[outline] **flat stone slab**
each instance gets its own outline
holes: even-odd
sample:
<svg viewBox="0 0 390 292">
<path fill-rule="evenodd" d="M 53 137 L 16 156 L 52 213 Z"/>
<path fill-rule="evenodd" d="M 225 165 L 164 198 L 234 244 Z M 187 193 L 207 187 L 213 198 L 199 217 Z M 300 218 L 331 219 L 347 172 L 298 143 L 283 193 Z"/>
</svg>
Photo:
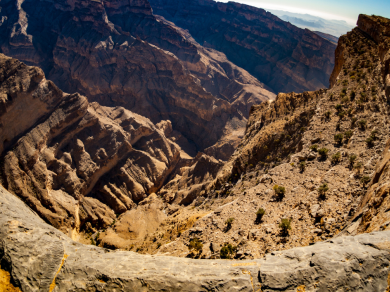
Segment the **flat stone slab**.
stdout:
<svg viewBox="0 0 390 292">
<path fill-rule="evenodd" d="M 126 251 L 112 251 L 93 246 L 84 245 L 73 241 L 61 232 L 44 222 L 19 199 L 0 186 L 0 264 L 2 269 L 10 273 L 12 283 L 24 292 L 33 291 L 347 291 L 385 291 L 388 287 L 390 259 L 390 232 L 386 231 L 354 236 L 347 236 L 309 246 L 268 254 L 264 259 L 248 261 L 216 260 L 197 260 L 162 256 L 144 255 Z"/>
</svg>

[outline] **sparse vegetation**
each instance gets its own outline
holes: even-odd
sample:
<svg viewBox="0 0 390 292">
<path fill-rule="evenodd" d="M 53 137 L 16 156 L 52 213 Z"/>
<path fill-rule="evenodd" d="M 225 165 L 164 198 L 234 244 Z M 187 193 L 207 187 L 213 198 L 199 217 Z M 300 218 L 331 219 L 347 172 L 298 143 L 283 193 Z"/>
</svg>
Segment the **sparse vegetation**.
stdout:
<svg viewBox="0 0 390 292">
<path fill-rule="evenodd" d="M 374 140 L 371 136 L 369 137 L 365 140 L 365 141 L 368 147 L 373 147 L 374 145 Z"/>
<path fill-rule="evenodd" d="M 353 135 L 353 131 L 351 130 L 347 130 L 344 134 L 346 140 L 349 141 L 349 140 Z"/>
<path fill-rule="evenodd" d="M 318 191 L 320 198 L 325 199 L 326 195 L 326 193 L 329 189 L 328 184 L 326 183 L 322 184 L 318 189 Z"/>
<path fill-rule="evenodd" d="M 229 243 L 230 244 L 226 244 L 221 248 L 220 253 L 220 258 L 223 259 L 231 259 L 236 251 L 237 249 L 237 247 Z"/>
<path fill-rule="evenodd" d="M 330 117 L 331 113 L 332 112 L 328 111 L 324 113 L 326 119 L 329 119 Z"/>
<path fill-rule="evenodd" d="M 276 195 L 280 200 L 283 199 L 283 198 L 285 194 L 285 187 L 277 185 L 276 184 L 273 188 L 273 191 L 274 189 Z"/>
<path fill-rule="evenodd" d="M 300 171 L 303 172 L 305 170 L 306 166 L 306 162 L 305 161 L 301 161 L 303 162 L 300 162 L 299 167 Z"/>
<path fill-rule="evenodd" d="M 371 181 L 370 177 L 366 176 L 363 176 L 361 179 L 361 183 L 362 183 L 364 188 L 365 188 L 367 184 Z"/>
<path fill-rule="evenodd" d="M 256 213 L 256 220 L 257 222 L 261 222 L 262 219 L 265 214 L 265 210 L 263 208 L 259 208 L 257 212 Z"/>
<path fill-rule="evenodd" d="M 357 156 L 353 154 L 349 156 L 349 162 L 351 168 L 354 164 L 357 158 Z"/>
<path fill-rule="evenodd" d="M 225 222 L 226 228 L 228 230 L 230 230 L 234 221 L 234 218 L 230 217 L 232 218 L 228 218 Z"/>
<path fill-rule="evenodd" d="M 331 162 L 335 164 L 340 162 L 341 158 L 341 156 L 340 152 L 338 152 L 333 155 L 332 156 L 331 161 L 333 161 Z"/>
<path fill-rule="evenodd" d="M 197 238 L 196 237 L 192 239 L 191 239 L 188 247 L 190 251 L 194 251 L 198 254 L 203 249 L 203 245 L 201 241 Z M 161 247 L 161 242 L 160 245 Z"/>
<path fill-rule="evenodd" d="M 310 145 L 310 150 L 315 151 L 313 152 L 317 152 L 319 147 L 320 146 L 316 144 L 311 146 Z"/>
<path fill-rule="evenodd" d="M 291 219 L 283 218 L 282 217 L 280 224 L 279 222 L 279 227 L 281 230 L 281 234 L 284 236 L 288 235 L 288 230 L 291 230 Z"/>
<path fill-rule="evenodd" d="M 335 135 L 334 138 L 335 142 L 339 144 L 341 144 L 343 140 L 344 136 L 342 133 L 339 133 Z"/>
<path fill-rule="evenodd" d="M 326 148 L 322 148 L 318 150 L 318 152 L 322 159 L 325 159 L 327 156 L 329 151 L 330 150 Z"/>
<path fill-rule="evenodd" d="M 363 119 L 359 121 L 358 124 L 360 129 L 365 130 L 367 123 L 368 122 L 364 119 Z"/>
</svg>

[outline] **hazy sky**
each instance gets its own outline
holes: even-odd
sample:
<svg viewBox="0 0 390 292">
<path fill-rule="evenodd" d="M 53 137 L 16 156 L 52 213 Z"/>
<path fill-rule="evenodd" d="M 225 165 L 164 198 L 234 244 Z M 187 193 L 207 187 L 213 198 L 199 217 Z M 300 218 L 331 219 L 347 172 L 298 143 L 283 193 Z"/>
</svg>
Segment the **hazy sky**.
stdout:
<svg viewBox="0 0 390 292">
<path fill-rule="evenodd" d="M 297 13 L 305 13 L 322 17 L 328 19 L 341 19 L 346 21 L 350 24 L 355 24 L 359 14 L 363 13 L 369 15 L 373 14 L 385 17 L 390 18 L 390 0 L 233 0 L 234 2 L 238 2 L 266 9 L 282 10 Z M 216 0 L 222 2 L 229 2 L 226 0 Z"/>
</svg>

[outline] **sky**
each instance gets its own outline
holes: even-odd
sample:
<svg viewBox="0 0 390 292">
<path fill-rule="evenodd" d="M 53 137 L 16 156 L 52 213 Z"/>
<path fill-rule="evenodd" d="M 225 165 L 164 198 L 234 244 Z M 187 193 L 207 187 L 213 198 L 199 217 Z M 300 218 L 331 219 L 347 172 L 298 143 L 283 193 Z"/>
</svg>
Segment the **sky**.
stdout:
<svg viewBox="0 0 390 292">
<path fill-rule="evenodd" d="M 353 25 L 355 25 L 359 14 L 378 15 L 385 17 L 390 18 L 390 0 L 232 0 L 232 1 L 266 9 L 282 10 L 296 13 L 309 14 L 321 17 L 327 19 L 344 20 Z M 229 2 L 226 0 L 216 0 L 220 2 Z"/>
</svg>

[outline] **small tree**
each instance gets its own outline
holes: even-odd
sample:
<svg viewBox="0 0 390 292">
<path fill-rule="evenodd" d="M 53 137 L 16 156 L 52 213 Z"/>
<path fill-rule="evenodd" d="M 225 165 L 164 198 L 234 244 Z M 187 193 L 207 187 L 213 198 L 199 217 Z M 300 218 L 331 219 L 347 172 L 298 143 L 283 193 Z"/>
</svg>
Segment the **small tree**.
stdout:
<svg viewBox="0 0 390 292">
<path fill-rule="evenodd" d="M 351 122 L 351 127 L 354 127 L 357 121 L 357 118 L 356 117 L 352 117 Z"/>
<path fill-rule="evenodd" d="M 301 161 L 303 162 L 300 162 L 299 167 L 301 172 L 303 172 L 305 170 L 306 166 L 306 162 L 305 161 Z"/>
<path fill-rule="evenodd" d="M 322 184 L 318 189 L 318 191 L 320 198 L 324 199 L 326 197 L 326 193 L 329 189 L 328 184 L 326 183 Z"/>
<path fill-rule="evenodd" d="M 341 158 L 341 156 L 340 152 L 335 153 L 337 154 L 332 155 L 331 162 L 335 164 L 340 162 Z"/>
<path fill-rule="evenodd" d="M 363 168 L 363 163 L 359 161 L 360 162 L 355 163 L 354 167 L 356 170 L 358 175 L 360 173 Z"/>
<path fill-rule="evenodd" d="M 351 168 L 353 166 L 355 161 L 356 161 L 357 157 L 357 156 L 353 154 L 349 156 L 349 162 Z"/>
<path fill-rule="evenodd" d="M 343 134 L 339 133 L 335 135 L 334 138 L 335 142 L 339 144 L 341 144 L 344 137 Z"/>
<path fill-rule="evenodd" d="M 285 187 L 276 185 L 272 188 L 274 189 L 275 193 L 280 200 L 283 199 L 283 198 L 285 194 Z"/>
<path fill-rule="evenodd" d="M 220 253 L 220 258 L 223 259 L 230 259 L 234 256 L 233 255 L 237 249 L 237 247 L 232 245 L 233 244 L 226 244 L 221 248 Z"/>
<path fill-rule="evenodd" d="M 265 214 L 265 210 L 263 208 L 259 208 L 257 212 L 256 213 L 256 222 L 261 222 L 262 219 Z"/>
<path fill-rule="evenodd" d="M 225 223 L 227 230 L 230 230 L 232 226 L 232 224 L 234 220 L 234 218 L 228 218 L 225 222 Z"/>
<path fill-rule="evenodd" d="M 198 254 L 203 248 L 203 244 L 202 243 L 199 239 L 195 237 L 196 238 L 191 239 L 188 247 L 190 251 L 194 251 Z"/>
<path fill-rule="evenodd" d="M 291 230 L 291 219 L 283 218 L 282 217 L 280 224 L 279 222 L 279 227 L 281 230 L 282 235 L 284 236 L 288 235 L 288 230 Z"/>
<path fill-rule="evenodd" d="M 321 157 L 321 158 L 325 159 L 327 157 L 329 150 L 326 148 L 322 148 L 318 150 L 318 152 Z"/>
<path fill-rule="evenodd" d="M 363 176 L 361 179 L 361 184 L 362 182 L 364 189 L 366 186 L 370 181 L 371 180 L 370 177 L 366 176 Z"/>
<path fill-rule="evenodd" d="M 378 131 L 377 130 L 373 130 L 371 133 L 370 137 L 371 137 L 375 140 L 377 137 Z"/>
<path fill-rule="evenodd" d="M 315 151 L 313 152 L 317 152 L 319 147 L 316 143 L 315 145 L 310 146 L 310 150 Z"/>
<path fill-rule="evenodd" d="M 370 136 L 371 137 L 368 137 L 365 141 L 368 147 L 373 147 L 374 143 L 374 139 Z"/>
<path fill-rule="evenodd" d="M 347 141 L 353 136 L 353 131 L 351 130 L 347 130 L 344 134 Z"/>
<path fill-rule="evenodd" d="M 358 124 L 360 129 L 365 130 L 367 123 L 367 121 L 363 119 L 359 121 Z"/>
</svg>

